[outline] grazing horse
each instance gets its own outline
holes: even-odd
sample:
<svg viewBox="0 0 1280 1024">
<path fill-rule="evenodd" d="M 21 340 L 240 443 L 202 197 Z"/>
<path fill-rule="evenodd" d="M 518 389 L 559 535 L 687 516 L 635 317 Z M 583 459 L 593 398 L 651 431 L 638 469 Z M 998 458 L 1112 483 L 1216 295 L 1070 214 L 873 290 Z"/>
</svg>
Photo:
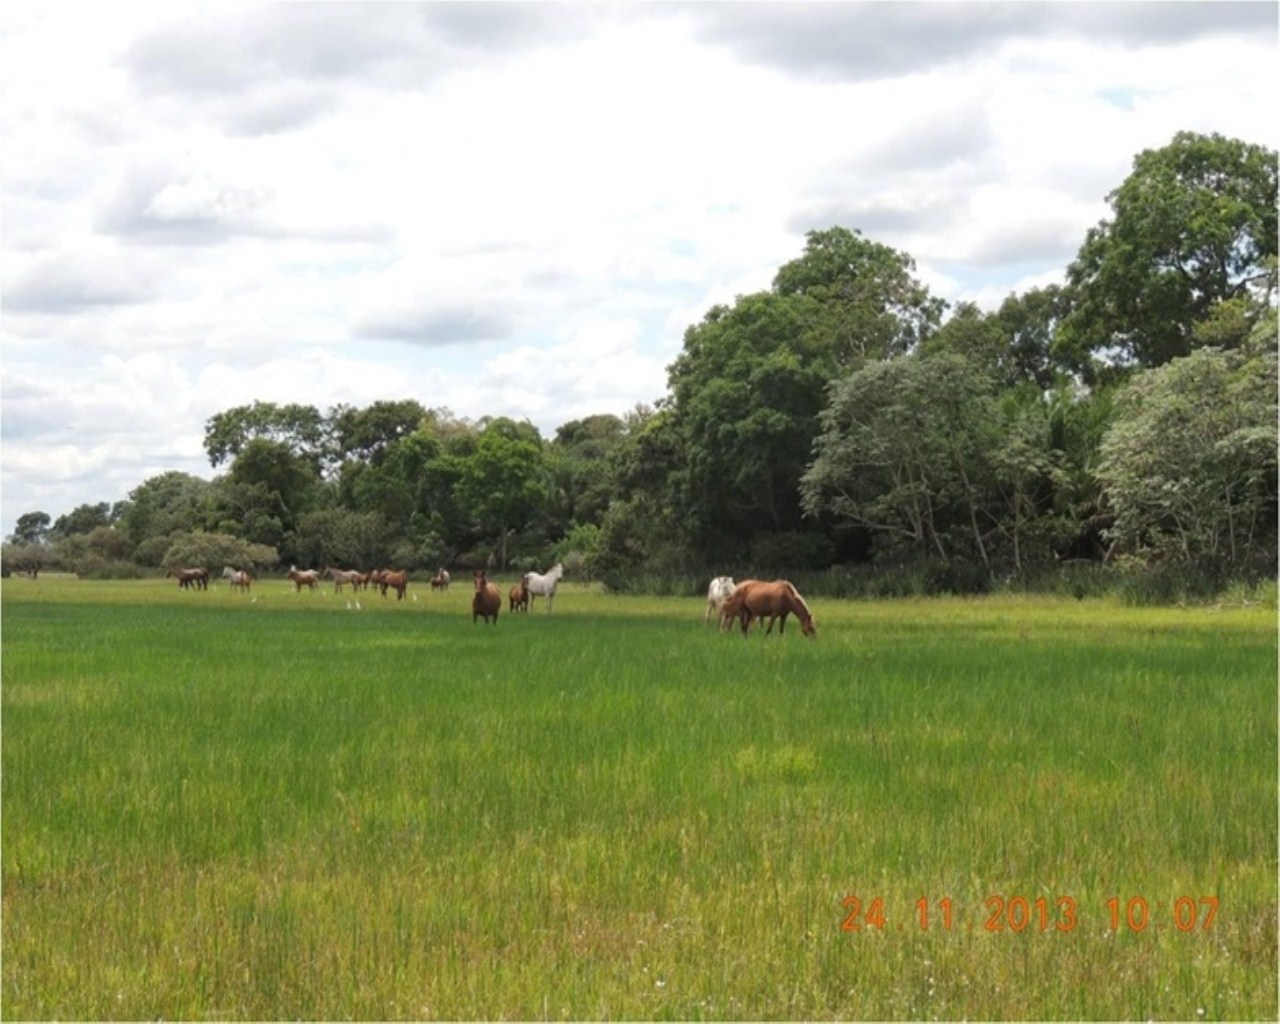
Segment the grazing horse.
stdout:
<svg viewBox="0 0 1280 1024">
<path fill-rule="evenodd" d="M 522 577 L 520 583 L 512 587 L 509 592 L 510 612 L 529 612 L 530 594 L 527 579 Z"/>
<path fill-rule="evenodd" d="M 533 572 L 526 573 L 523 578 L 531 597 L 538 596 L 547 596 L 547 608 L 548 614 L 551 610 L 558 583 L 562 577 L 564 572 L 562 564 L 558 563 L 545 574 L 540 574 Z"/>
<path fill-rule="evenodd" d="M 340 593 L 344 584 L 350 584 L 354 591 L 362 574 L 357 571 L 353 571 L 343 570 L 326 567 L 323 573 L 332 579 L 335 587 L 335 592 Z"/>
<path fill-rule="evenodd" d="M 377 580 L 382 596 L 386 597 L 388 587 L 397 591 L 397 600 L 403 599 L 408 582 L 408 574 L 406 570 L 395 571 L 389 570 L 382 570 L 379 574 Z"/>
<path fill-rule="evenodd" d="M 430 584 L 433 590 L 448 590 L 450 580 L 450 576 L 447 570 L 442 567 L 438 571 L 437 575 L 431 579 Z"/>
<path fill-rule="evenodd" d="M 816 636 L 816 626 L 808 607 L 794 586 L 787 580 L 777 580 L 770 582 L 750 580 L 740 583 L 721 608 L 721 615 L 731 618 L 736 617 L 740 618 L 743 635 L 748 635 L 750 623 L 756 617 L 769 620 L 766 634 L 771 632 L 775 621 L 779 622 L 780 635 L 785 631 L 785 622 L 788 615 L 794 613 L 800 621 L 803 634 L 807 636 Z"/>
<path fill-rule="evenodd" d="M 352 574 L 351 584 L 353 590 L 362 589 L 367 589 L 371 579 L 372 572 L 368 572 L 362 573 L 357 571 Z"/>
<path fill-rule="evenodd" d="M 239 590 L 243 590 L 246 594 L 251 587 L 252 577 L 248 572 L 243 570 L 236 570 L 229 566 L 225 566 L 222 574 L 224 579 L 228 580 L 229 586 L 232 591 Z"/>
<path fill-rule="evenodd" d="M 731 618 L 721 617 L 721 610 L 725 602 L 732 594 L 735 588 L 735 584 L 733 578 L 729 576 L 719 576 L 712 580 L 709 586 L 707 594 L 707 605 L 704 617 L 704 627 L 708 624 L 711 614 L 716 613 L 719 624 L 722 629 L 727 628 Z"/>
<path fill-rule="evenodd" d="M 295 583 L 295 592 L 299 592 L 305 586 L 314 591 L 318 584 L 320 579 L 320 573 L 316 570 L 299 571 L 292 565 L 287 577 Z"/>
<path fill-rule="evenodd" d="M 482 568 L 474 571 L 474 581 L 475 591 L 472 602 L 473 620 L 473 626 L 482 615 L 488 625 L 491 622 L 496 625 L 501 605 L 501 597 L 499 589 L 493 584 L 487 581 L 485 572 Z"/>
<path fill-rule="evenodd" d="M 209 572 L 205 568 L 174 568 L 166 571 L 166 578 L 176 577 L 179 589 L 194 589 L 207 590 L 209 578 Z"/>
</svg>

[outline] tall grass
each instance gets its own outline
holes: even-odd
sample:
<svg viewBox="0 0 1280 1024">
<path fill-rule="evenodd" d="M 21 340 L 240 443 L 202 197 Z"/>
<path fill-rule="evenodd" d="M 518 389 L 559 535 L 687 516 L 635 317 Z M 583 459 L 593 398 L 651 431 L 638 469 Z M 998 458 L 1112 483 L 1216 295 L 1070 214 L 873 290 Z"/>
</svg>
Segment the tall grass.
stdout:
<svg viewBox="0 0 1280 1024">
<path fill-rule="evenodd" d="M 253 603 L 219 590 L 197 595 L 152 583 L 7 582 L 3 594 L 3 1013 L 11 1018 L 210 1018 L 1274 1018 L 1276 1011 L 1276 651 L 1273 613 L 1252 609 L 1137 609 L 1103 602 L 996 597 L 978 600 L 813 602 L 820 638 L 724 635 L 702 627 L 702 601 L 562 590 L 554 610 L 472 626 L 465 587 L 402 602 L 295 593 L 261 581 Z M 1071 898 L 1078 914 L 1072 929 L 985 930 L 993 907 Z M 1172 911 L 1180 897 L 1219 901 L 1213 927 L 1178 931 Z M 1146 900 L 1150 927 L 1112 929 L 1107 900 Z M 877 928 L 864 912 L 879 898 L 886 922 Z M 927 931 L 916 918 L 922 896 L 934 911 Z M 952 929 L 942 928 L 939 901 L 951 900 Z"/>
</svg>

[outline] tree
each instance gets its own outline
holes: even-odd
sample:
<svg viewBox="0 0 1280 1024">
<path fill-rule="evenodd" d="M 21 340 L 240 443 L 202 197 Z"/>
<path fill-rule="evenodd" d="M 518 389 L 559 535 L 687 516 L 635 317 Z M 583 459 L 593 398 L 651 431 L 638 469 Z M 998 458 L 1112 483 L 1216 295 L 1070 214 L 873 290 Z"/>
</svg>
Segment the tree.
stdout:
<svg viewBox="0 0 1280 1024">
<path fill-rule="evenodd" d="M 12 543 L 20 545 L 29 545 L 43 543 L 47 537 L 50 528 L 51 518 L 49 514 L 42 511 L 33 511 L 21 514 L 16 522 L 14 531 L 9 539 Z"/>
<path fill-rule="evenodd" d="M 674 417 L 687 463 L 681 489 L 695 546 L 720 562 L 743 558 L 760 534 L 824 532 L 824 522 L 804 519 L 800 501 L 800 480 L 826 399 L 827 382 L 875 360 L 896 357 L 916 346 L 936 328 L 943 306 L 914 279 L 911 259 L 845 228 L 809 233 L 804 254 L 779 269 L 772 291 L 741 297 L 731 307 L 717 306 L 686 332 L 683 351 L 668 370 Z M 813 546 L 797 536 L 800 549 Z"/>
<path fill-rule="evenodd" d="M 207 481 L 183 472 L 168 471 L 145 481 L 130 492 L 128 504 L 121 514 L 117 525 L 136 547 L 153 538 L 166 538 L 175 532 L 195 530 L 205 525 L 206 500 L 212 485 Z M 143 564 L 158 564 L 164 549 L 154 550 L 157 545 L 150 545 L 155 555 L 147 557 Z"/>
<path fill-rule="evenodd" d="M 1126 181 L 1107 197 L 1114 215 L 1090 230 L 1068 273 L 1070 310 L 1055 341 L 1058 354 L 1088 373 L 1097 372 L 1096 359 L 1138 368 L 1160 366 L 1193 350 L 1196 325 L 1210 318 L 1219 303 L 1248 298 L 1257 318 L 1265 312 L 1276 289 L 1277 220 L 1277 154 L 1272 150 L 1219 136 L 1181 132 L 1164 148 L 1140 152 Z"/>
<path fill-rule="evenodd" d="M 1033 383 L 1042 391 L 1052 388 L 1059 374 L 1071 368 L 1062 364 L 1054 355 L 1054 342 L 1058 327 L 1066 311 L 1064 291 L 1054 284 L 1007 297 L 992 318 L 1005 339 L 1003 348 L 998 358 L 998 364 L 1005 383 L 1010 387 L 1026 382 Z"/>
<path fill-rule="evenodd" d="M 329 428 L 324 417 L 313 406 L 298 404 L 278 405 L 274 403 L 257 401 L 250 405 L 236 407 L 214 415 L 207 421 L 204 447 L 214 468 L 240 455 L 253 440 L 261 440 L 281 445 L 291 454 L 308 462 L 318 477 L 330 462 L 328 433 Z"/>
<path fill-rule="evenodd" d="M 392 550 L 398 535 L 391 531 L 381 514 L 374 512 L 359 512 L 342 508 L 331 508 L 309 512 L 301 517 L 296 531 L 295 548 L 300 564 L 346 568 L 362 568 L 385 567 L 390 564 Z M 416 566 L 399 566 L 405 568 L 416 568 Z"/>
<path fill-rule="evenodd" d="M 213 578 L 218 580 L 223 567 L 257 570 L 275 566 L 279 561 L 279 555 L 273 547 L 248 542 L 243 539 L 215 532 L 196 531 L 180 533 L 173 535 L 160 563 L 167 569 L 189 566 L 201 566 L 209 569 Z"/>
<path fill-rule="evenodd" d="M 939 323 L 946 303 L 930 296 L 926 287 L 914 278 L 915 262 L 903 253 L 863 238 L 860 232 L 837 226 L 826 230 L 807 233 L 804 255 L 782 266 L 774 277 L 773 293 L 784 296 L 804 295 L 816 300 L 822 313 L 818 327 L 822 347 L 830 350 L 836 366 L 848 373 L 870 359 L 886 359 L 907 353 L 929 336 Z"/>
<path fill-rule="evenodd" d="M 554 532 L 567 532 L 573 524 L 598 524 L 614 493 L 613 483 L 608 472 L 610 454 L 623 443 L 626 428 L 622 419 L 608 413 L 571 421 L 559 427 L 551 444 L 550 453 L 555 483 L 552 514 L 556 521 L 551 527 Z"/>
<path fill-rule="evenodd" d="M 511 535 L 538 517 L 549 497 L 549 468 L 536 428 L 499 417 L 486 424 L 477 439 L 474 452 L 458 464 L 457 497 L 462 506 L 468 510 L 485 540 L 497 543 L 501 567 L 506 568 L 508 557 L 508 543 Z"/>
<path fill-rule="evenodd" d="M 293 525 L 299 515 L 309 507 L 320 480 L 313 461 L 308 456 L 296 454 L 288 444 L 260 438 L 249 439 L 234 460 L 227 475 L 230 484 L 250 488 L 256 488 L 274 504 L 278 503 L 280 514 L 286 528 Z"/>
<path fill-rule="evenodd" d="M 418 431 L 431 414 L 418 401 L 408 399 L 397 401 L 378 401 L 363 410 L 341 405 L 330 411 L 329 423 L 337 458 L 358 460 L 377 464 L 389 448 L 399 441 Z"/>
<path fill-rule="evenodd" d="M 830 402 L 821 417 L 822 430 L 814 445 L 815 458 L 802 479 L 803 506 L 811 516 L 828 512 L 848 524 L 865 528 L 881 538 L 880 548 L 904 544 L 914 552 L 949 563 L 958 556 L 973 556 L 989 567 L 990 559 L 986 537 L 993 472 L 988 453 L 996 447 L 1000 424 L 993 380 L 981 364 L 957 353 L 944 351 L 870 364 L 832 386 Z"/>
<path fill-rule="evenodd" d="M 1177 562 L 1215 570 L 1221 565 L 1237 569 L 1261 562 L 1274 571 L 1277 487 L 1276 354 L 1271 347 L 1261 352 L 1227 352 L 1207 348 L 1135 376 L 1117 396 L 1116 415 L 1104 439 L 1097 474 L 1115 518 L 1108 535 L 1120 549 L 1148 560 Z"/>
<path fill-rule="evenodd" d="M 49 558 L 51 553 L 48 545 L 42 542 L 7 542 L 0 549 L 0 566 L 5 576 L 15 572 L 30 575 L 33 579 L 37 578 L 39 572 Z"/>
<path fill-rule="evenodd" d="M 79 534 L 87 534 L 101 527 L 111 526 L 111 506 L 105 501 L 93 505 L 83 503 L 71 512 L 59 517 L 53 524 L 50 535 L 55 538 L 64 538 Z"/>
</svg>

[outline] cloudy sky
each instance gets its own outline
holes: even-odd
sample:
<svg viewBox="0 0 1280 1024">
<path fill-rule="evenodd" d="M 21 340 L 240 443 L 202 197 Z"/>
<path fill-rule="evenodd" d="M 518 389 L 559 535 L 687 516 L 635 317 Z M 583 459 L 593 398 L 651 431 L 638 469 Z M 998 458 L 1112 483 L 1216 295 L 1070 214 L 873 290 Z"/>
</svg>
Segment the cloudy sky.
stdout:
<svg viewBox="0 0 1280 1024">
<path fill-rule="evenodd" d="M 201 443 L 211 414 L 256 400 L 331 406 L 410 397 L 461 416 L 529 418 L 549 439 L 565 421 L 600 412 L 620 413 L 661 397 L 684 331 L 713 304 L 768 286 L 778 266 L 802 252 L 805 232 L 841 224 L 909 254 L 935 294 L 992 308 L 1007 294 L 1058 279 L 1142 149 L 1166 145 L 1178 130 L 1213 132 L 1279 147 L 1277 8 L 1274 3 L 754 4 L 98 4 L 13 0 L 0 7 L 0 384 L 3 534 L 28 510 L 60 515 L 82 503 L 121 500 L 143 480 L 172 468 L 212 477 Z"/>
</svg>

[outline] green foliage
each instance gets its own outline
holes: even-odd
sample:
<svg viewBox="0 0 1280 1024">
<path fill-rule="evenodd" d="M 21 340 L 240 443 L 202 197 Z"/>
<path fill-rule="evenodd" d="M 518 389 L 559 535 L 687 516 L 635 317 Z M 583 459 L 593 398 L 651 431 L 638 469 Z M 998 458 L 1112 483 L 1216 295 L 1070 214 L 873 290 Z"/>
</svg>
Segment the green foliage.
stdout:
<svg viewBox="0 0 1280 1024">
<path fill-rule="evenodd" d="M 1254 356 L 1204 349 L 1137 376 L 1117 395 L 1116 414 L 1102 443 L 1098 475 L 1115 518 L 1109 533 L 1121 550 L 1154 562 L 1171 561 L 1187 566 L 1219 565 L 1232 572 L 1257 562 L 1260 553 L 1266 563 L 1273 566 L 1277 501 L 1276 358 L 1274 351 Z"/>
<path fill-rule="evenodd" d="M 105 501 L 95 504 L 82 504 L 71 512 L 58 518 L 49 532 L 50 536 L 55 539 L 68 537 L 78 534 L 87 534 L 99 528 L 111 525 L 112 521 L 110 505 Z"/>
<path fill-rule="evenodd" d="M 148 479 L 129 493 L 129 501 L 118 520 L 118 526 L 136 546 L 153 538 L 166 538 L 176 532 L 194 530 L 204 525 L 206 501 L 210 494 L 211 483 L 193 475 L 176 471 L 169 471 Z"/>
<path fill-rule="evenodd" d="M 887 359 L 907 353 L 927 339 L 937 327 L 946 304 L 929 295 L 927 288 L 914 278 L 915 261 L 887 246 L 864 239 L 859 231 L 837 227 L 807 233 L 804 254 L 780 268 L 773 281 L 773 291 L 780 296 L 806 296 L 814 300 L 821 321 L 816 344 L 828 352 L 839 370 L 851 371 L 870 359 Z"/>
<path fill-rule="evenodd" d="M 962 554 L 989 563 L 984 537 L 984 492 L 992 472 L 990 454 L 998 440 L 1000 423 L 992 378 L 980 365 L 957 353 L 944 351 L 869 365 L 832 386 L 830 405 L 822 414 L 822 432 L 814 446 L 814 460 L 802 481 L 805 509 L 812 514 L 826 512 L 868 529 L 889 542 L 907 543 L 918 555 L 936 556 L 946 564 Z"/>
<path fill-rule="evenodd" d="M 103 525 L 84 532 L 73 532 L 58 540 L 54 547 L 54 558 L 60 566 L 85 578 L 127 578 L 137 576 L 141 571 L 141 565 L 131 560 L 136 548 L 127 536 L 113 527 Z"/>
<path fill-rule="evenodd" d="M 48 545 L 38 542 L 9 542 L 0 547 L 0 567 L 6 576 L 14 573 L 23 574 L 36 578 L 51 558 L 51 550 Z"/>
<path fill-rule="evenodd" d="M 1215 306 L 1232 300 L 1249 300 L 1260 314 L 1274 293 L 1277 246 L 1277 157 L 1275 151 L 1220 136 L 1180 132 L 1166 148 L 1144 151 L 1135 158 L 1133 173 L 1108 197 L 1114 216 L 1091 229 L 1068 273 L 1072 307 L 1054 344 L 1061 355 L 1087 370 L 1094 359 L 1142 367 L 1158 366 L 1192 351 L 1198 325 L 1215 317 Z"/>
<path fill-rule="evenodd" d="M 14 532 L 9 539 L 15 544 L 26 545 L 41 543 L 49 533 L 51 518 L 49 514 L 42 511 L 34 511 L 21 514 L 16 522 Z"/>
<path fill-rule="evenodd" d="M 249 542 L 237 537 L 216 533 L 197 532 L 175 534 L 171 539 L 162 560 L 162 567 L 166 569 L 185 567 L 205 567 L 215 580 L 224 566 L 255 571 L 276 566 L 279 561 L 279 554 L 274 548 Z"/>
<path fill-rule="evenodd" d="M 381 461 L 383 454 L 397 442 L 419 430 L 432 414 L 415 400 L 408 399 L 397 401 L 376 401 L 367 408 L 359 409 L 346 406 L 335 407 L 329 414 L 326 424 L 338 459 L 350 458 L 375 464 Z"/>
<path fill-rule="evenodd" d="M 392 565 L 406 567 L 402 561 L 392 559 L 392 550 L 399 539 L 379 512 L 358 512 L 342 508 L 331 508 L 309 512 L 300 517 L 294 547 L 300 565 L 354 569 L 367 569 Z"/>
<path fill-rule="evenodd" d="M 324 418 L 313 406 L 298 404 L 279 405 L 268 402 L 256 401 L 251 405 L 236 407 L 214 415 L 207 423 L 204 447 L 214 468 L 238 456 L 255 440 L 282 446 L 293 456 L 306 460 L 315 474 L 319 475 L 327 460 L 327 428 Z"/>
<path fill-rule="evenodd" d="M 536 519 L 549 498 L 549 466 L 536 429 L 500 417 L 489 423 L 482 431 L 470 456 L 458 460 L 457 499 L 470 513 L 484 536 L 497 539 L 501 566 L 507 566 L 507 542 L 511 533 L 528 525 Z"/>
</svg>

